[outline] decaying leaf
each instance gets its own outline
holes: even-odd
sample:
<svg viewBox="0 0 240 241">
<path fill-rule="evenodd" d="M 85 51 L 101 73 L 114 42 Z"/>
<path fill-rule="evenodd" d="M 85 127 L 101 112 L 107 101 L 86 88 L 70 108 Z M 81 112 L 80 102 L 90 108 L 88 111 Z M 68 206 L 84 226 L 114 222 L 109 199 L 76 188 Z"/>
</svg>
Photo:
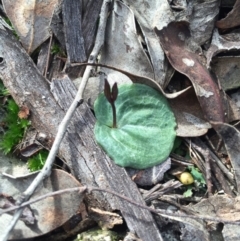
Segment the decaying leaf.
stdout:
<svg viewBox="0 0 240 241">
<path fill-rule="evenodd" d="M 154 79 L 159 83 L 161 87 L 165 86 L 166 76 L 166 72 L 168 65 L 162 49 L 158 42 L 158 39 L 153 29 L 156 25 L 158 29 L 162 29 L 165 26 L 171 21 L 173 21 L 174 17 L 168 1 L 169 0 L 163 0 L 159 1 L 153 0 L 144 0 L 140 1 L 132 0 L 123 0 L 132 10 L 144 36 L 147 47 L 153 68 L 154 72 Z"/>
<path fill-rule="evenodd" d="M 224 114 L 223 101 L 218 87 L 216 83 L 215 83 L 207 69 L 204 67 L 199 58 L 199 55 L 193 52 L 189 49 L 187 44 L 190 39 L 190 34 L 187 25 L 183 22 L 172 22 L 166 27 L 159 31 L 156 27 L 155 32 L 159 37 L 161 44 L 169 61 L 176 70 L 185 75 L 191 80 L 201 107 L 208 121 L 213 121 L 224 122 Z"/>
<path fill-rule="evenodd" d="M 189 26 L 191 34 L 191 35 L 196 43 L 200 46 L 210 40 L 215 23 L 217 17 L 219 13 L 219 9 L 220 1 L 218 0 L 212 0 L 210 1 L 189 1 L 188 4 L 187 11 L 186 15 L 190 14 L 189 19 Z M 207 12 L 207 17 L 206 15 Z"/>
<path fill-rule="evenodd" d="M 217 57 L 213 58 L 211 65 L 211 68 L 217 77 L 221 85 L 221 88 L 226 91 L 227 90 L 231 90 L 240 87 L 240 83 L 239 79 L 240 73 L 240 57 L 238 56 L 234 56 L 228 57 L 230 56 L 226 56 L 222 57 Z"/>
<path fill-rule="evenodd" d="M 180 222 L 182 227 L 181 230 L 181 239 L 185 241 L 186 240 L 191 241 L 193 240 L 210 241 L 210 235 L 203 220 L 199 220 L 192 218 L 184 217 L 180 217 L 176 215 L 177 216 L 171 216 L 171 220 L 174 220 Z M 168 218 L 168 215 L 166 214 L 161 214 L 161 216 Z M 181 213 L 184 214 L 184 213 L 180 211 L 177 213 Z M 196 214 L 198 212 L 197 210 Z"/>
<path fill-rule="evenodd" d="M 33 212 L 29 207 L 25 207 L 21 216 L 20 219 L 21 220 L 27 225 L 33 225 L 36 220 Z M 15 206 L 16 201 L 13 197 L 2 194 L 0 194 L 0 209 L 5 209 L 10 208 L 14 206 Z M 14 214 L 14 211 L 12 211 L 11 214 Z"/>
<path fill-rule="evenodd" d="M 177 131 L 177 136 L 188 137 L 200 136 L 206 134 L 208 130 L 212 127 L 211 126 L 206 120 L 204 116 L 203 112 L 200 106 L 195 93 L 193 89 L 191 89 L 186 92 L 183 93 L 179 96 L 173 99 L 169 99 L 170 106 L 171 106 L 175 116 L 177 122 L 177 126 L 176 133 Z"/>
<path fill-rule="evenodd" d="M 200 213 L 202 215 L 207 215 L 207 217 L 210 213 L 211 215 L 221 219 L 235 222 L 240 220 L 240 201 L 239 197 L 233 198 L 227 195 L 216 195 L 206 199 L 204 199 L 198 203 L 194 205 L 189 205 L 190 208 L 195 211 Z M 232 241 L 239 240 L 240 236 L 240 232 L 239 227 L 238 225 L 226 224 L 224 224 L 224 227 L 222 231 L 222 235 L 225 241 Z M 213 222 L 213 224 L 217 224 L 219 223 Z"/>
<path fill-rule="evenodd" d="M 17 223 L 10 236 L 10 239 L 17 239 L 17 240 L 36 237 L 44 234 L 49 232 L 62 225 L 74 215 L 78 213 L 79 207 L 83 197 L 83 195 L 75 192 L 70 195 L 67 193 L 53 197 L 49 197 L 38 202 L 31 204 L 30 207 L 36 220 L 31 226 L 26 226 L 24 222 L 21 220 Z M 43 181 L 43 185 L 39 187 L 33 196 L 33 199 L 42 195 L 46 194 L 50 192 L 73 187 L 81 187 L 80 183 L 72 176 L 65 172 L 60 170 L 53 170 L 51 176 Z M 19 193 L 25 191 L 26 189 L 32 182 L 36 175 L 37 174 L 31 174 L 22 178 L 18 178 L 12 179 L 1 176 L 0 175 L 1 191 L 5 193 L 9 196 L 11 196 L 15 199 Z M 7 213 L 0 216 L 0 226 L 3 231 L 10 222 L 13 216 Z"/>
<path fill-rule="evenodd" d="M 107 65 L 97 64 L 85 63 L 77 64 L 77 65 L 82 66 L 87 65 L 103 67 L 118 71 L 128 76 L 133 83 L 137 83 L 146 85 L 155 89 L 162 93 L 165 97 L 170 99 L 175 98 L 185 92 L 192 88 L 191 87 L 191 86 L 184 89 L 180 91 L 172 93 L 166 93 L 158 83 L 152 79 L 144 76 L 140 76 L 135 74 L 131 74 L 131 73 L 115 67 Z M 74 64 L 73 65 L 74 67 Z"/>
<path fill-rule="evenodd" d="M 214 56 L 221 52 L 226 51 L 240 49 L 240 45 L 239 40 L 240 37 L 238 33 L 238 37 L 235 41 L 235 38 L 232 37 L 228 38 L 227 39 L 227 35 L 223 36 L 220 36 L 217 29 L 215 29 L 213 33 L 213 35 L 211 45 L 206 54 L 207 60 L 207 67 L 209 68 L 211 60 L 212 60 L 213 56 Z"/>
<path fill-rule="evenodd" d="M 240 0 L 236 0 L 236 1 L 233 8 L 224 19 L 219 20 L 221 21 L 216 22 L 216 26 L 219 28 L 223 29 L 232 28 L 240 25 L 240 13 L 239 15 L 240 9 Z"/>
<path fill-rule="evenodd" d="M 49 26 L 51 21 L 52 15 L 55 8 L 59 1 L 60 0 L 47 0 L 43 1 L 39 0 L 17 0 L 19 1 L 11 0 L 3 0 L 2 2 L 7 15 L 14 27 L 25 49 L 28 53 L 32 52 L 50 36 Z"/>
<path fill-rule="evenodd" d="M 105 42 L 103 48 L 101 52 L 101 57 L 99 63 L 106 65 L 110 65 L 129 72 L 133 74 L 141 75 L 147 77 L 154 78 L 153 70 L 150 62 L 145 51 L 144 50 L 138 37 L 133 13 L 126 5 L 119 1 L 114 1 L 114 7 L 112 12 L 109 18 L 106 29 L 106 35 Z M 118 84 L 127 83 L 132 83 L 127 76 L 117 71 L 107 68 L 100 68 L 100 71 L 106 74 L 108 80 L 111 84 L 117 82 Z"/>
<path fill-rule="evenodd" d="M 170 158 L 166 158 L 168 159 L 162 163 L 158 165 L 153 166 L 153 167 L 142 170 L 131 169 L 127 169 L 128 174 L 130 175 L 133 181 L 139 185 L 144 186 L 150 186 L 154 185 L 158 183 L 163 179 L 165 172 L 169 170 L 171 167 L 171 160 Z"/>
<path fill-rule="evenodd" d="M 235 177 L 238 193 L 240 190 L 240 154 L 239 150 L 240 142 L 240 133 L 235 127 L 225 123 L 215 123 L 213 124 L 214 128 L 222 138 L 223 140 L 234 170 Z"/>
</svg>

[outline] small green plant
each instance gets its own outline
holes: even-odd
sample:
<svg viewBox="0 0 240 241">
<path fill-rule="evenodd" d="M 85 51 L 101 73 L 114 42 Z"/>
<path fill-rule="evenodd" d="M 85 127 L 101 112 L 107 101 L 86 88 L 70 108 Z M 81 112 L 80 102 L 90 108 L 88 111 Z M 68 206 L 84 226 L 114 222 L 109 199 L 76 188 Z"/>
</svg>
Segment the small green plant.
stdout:
<svg viewBox="0 0 240 241">
<path fill-rule="evenodd" d="M 116 84 L 113 86 L 112 91 L 106 80 L 104 94 L 100 94 L 94 105 L 95 114 L 97 121 L 94 129 L 95 137 L 99 145 L 103 148 L 116 164 L 125 167 L 130 167 L 138 169 L 144 169 L 162 163 L 169 155 L 172 149 L 176 134 L 175 130 L 176 124 L 174 115 L 169 106 L 165 97 L 155 90 L 148 86 L 140 84 L 133 84 L 121 85 L 118 89 Z"/>
<path fill-rule="evenodd" d="M 50 153 L 46 150 L 42 150 L 38 152 L 39 153 L 35 155 L 29 159 L 28 159 L 27 163 L 28 167 L 29 170 L 33 172 L 34 171 L 36 171 L 41 170 L 45 163 L 48 156 L 48 153 Z"/>
<path fill-rule="evenodd" d="M 0 81 L 0 97 L 3 97 L 9 95 L 9 91 L 7 89 L 3 84 L 1 80 Z"/>
<path fill-rule="evenodd" d="M 6 106 L 6 116 L 4 119 L 4 125 L 7 129 L 3 135 L 2 139 L 0 142 L 0 149 L 6 154 L 7 154 L 12 151 L 14 147 L 18 144 L 23 137 L 26 130 L 30 124 L 30 121 L 25 119 L 20 119 L 18 116 L 19 108 L 18 106 L 13 99 L 8 99 L 8 102 Z"/>
<path fill-rule="evenodd" d="M 11 27 L 14 35 L 17 39 L 18 41 L 20 39 L 18 35 L 11 22 L 12 21 L 8 20 L 10 19 L 5 17 L 4 19 L 7 24 Z"/>
<path fill-rule="evenodd" d="M 51 50 L 51 54 L 59 54 L 61 56 L 66 57 L 66 55 L 59 45 L 60 44 L 54 44 L 53 46 L 52 44 Z"/>
<path fill-rule="evenodd" d="M 199 169 L 193 166 L 189 166 L 188 169 L 193 177 L 194 179 L 194 184 L 188 186 L 186 191 L 182 194 L 186 197 L 191 197 L 193 195 L 193 191 L 197 191 L 197 192 L 201 191 L 205 192 L 206 190 L 206 182 L 203 176 L 203 175 L 199 170 Z"/>
</svg>

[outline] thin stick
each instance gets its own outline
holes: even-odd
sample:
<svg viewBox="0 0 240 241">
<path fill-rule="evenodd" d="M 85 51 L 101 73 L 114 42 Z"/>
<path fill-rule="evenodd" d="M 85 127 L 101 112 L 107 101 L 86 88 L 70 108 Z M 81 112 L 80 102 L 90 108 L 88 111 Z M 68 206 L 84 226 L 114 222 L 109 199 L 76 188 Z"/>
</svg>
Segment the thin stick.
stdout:
<svg viewBox="0 0 240 241">
<path fill-rule="evenodd" d="M 65 189 L 56 191 L 51 193 L 48 193 L 37 198 L 23 203 L 21 205 L 9 208 L 1 211 L 0 214 L 1 215 L 4 213 L 12 211 L 21 208 L 23 208 L 29 205 L 51 196 L 61 195 L 62 194 L 70 192 L 76 192 L 76 191 L 84 195 L 86 191 L 91 192 L 97 191 L 100 192 L 106 192 L 110 194 L 114 195 L 121 199 L 126 201 L 140 208 L 146 209 L 147 210 L 154 214 L 167 217 L 174 220 L 176 217 L 185 218 L 193 218 L 193 219 L 209 221 L 220 222 L 227 224 L 239 225 L 240 223 L 239 221 L 227 220 L 226 220 L 219 218 L 214 218 L 209 216 L 199 215 L 193 215 L 178 213 L 174 213 L 170 212 L 160 209 L 157 210 L 149 207 L 143 204 L 138 203 L 129 198 L 119 194 L 119 193 L 105 189 L 100 188 L 96 187 L 92 187 L 82 186 L 83 187 L 78 187 Z M 184 211 L 188 212 L 192 210 L 185 209 Z M 181 206 L 177 205 L 179 208 L 183 208 Z"/>
<path fill-rule="evenodd" d="M 83 93 L 91 72 L 92 66 L 87 66 L 84 73 L 82 80 L 75 98 L 63 119 L 59 126 L 57 134 L 45 164 L 41 171 L 36 177 L 31 184 L 25 191 L 17 201 L 16 204 L 19 205 L 30 198 L 36 189 L 43 180 L 51 174 L 51 169 L 55 158 L 58 152 L 59 147 L 63 138 L 71 118 L 73 115 L 76 109 L 83 101 Z M 88 62 L 90 63 L 94 63 L 99 53 L 102 46 L 103 46 L 106 26 L 109 4 L 112 0 L 104 0 L 101 10 L 98 30 L 96 38 L 95 45 L 89 57 Z M 9 235 L 11 231 L 14 227 L 19 219 L 23 211 L 23 208 L 19 208 L 15 213 L 7 229 L 3 233 L 0 237 L 0 241 L 7 241 Z"/>
<path fill-rule="evenodd" d="M 44 71 L 44 77 L 47 78 L 47 74 L 49 66 L 49 62 L 51 49 L 52 41 L 53 37 L 53 33 L 51 33 L 49 44 L 48 49 L 47 60 Z"/>
</svg>

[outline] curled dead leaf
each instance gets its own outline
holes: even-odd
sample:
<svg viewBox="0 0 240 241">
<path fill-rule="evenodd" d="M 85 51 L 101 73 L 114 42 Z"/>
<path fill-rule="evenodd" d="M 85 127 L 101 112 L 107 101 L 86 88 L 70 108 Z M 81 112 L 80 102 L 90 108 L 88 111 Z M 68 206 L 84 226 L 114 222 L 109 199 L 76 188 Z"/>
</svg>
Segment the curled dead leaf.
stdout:
<svg viewBox="0 0 240 241">
<path fill-rule="evenodd" d="M 37 237 L 53 230 L 62 225 L 79 211 L 79 206 L 83 198 L 83 193 L 73 192 L 69 196 L 69 193 L 64 193 L 56 196 L 48 197 L 30 205 L 31 210 L 33 210 L 36 221 L 30 226 L 25 225 L 24 220 L 19 220 L 14 229 L 13 229 L 9 238 L 10 240 L 14 239 L 18 240 Z M 33 195 L 33 199 L 51 192 L 72 187 L 81 187 L 81 184 L 71 175 L 61 170 L 53 170 L 50 177 L 46 178 L 43 182 L 42 186 L 40 186 L 37 192 Z M 9 196 L 16 198 L 19 192 L 22 192 L 30 185 L 37 174 L 33 173 L 22 177 L 13 177 L 0 176 L 1 190 Z M 0 216 L 0 224 L 1 230 L 6 229 L 12 218 L 9 214 L 5 213 Z M 26 213 L 29 220 L 31 218 L 30 214 Z"/>
<path fill-rule="evenodd" d="M 209 121 L 213 121 L 224 122 L 224 115 L 223 100 L 218 87 L 207 69 L 201 62 L 199 55 L 195 53 L 191 50 L 189 46 L 190 38 L 190 33 L 187 24 L 184 22 L 172 22 L 166 27 L 161 30 L 155 28 L 155 32 L 159 37 L 160 42 L 169 61 L 176 70 L 185 75 L 190 79 L 194 87 L 198 100 L 206 118 Z"/>
<path fill-rule="evenodd" d="M 240 8 L 240 0 L 237 0 L 235 3 L 233 8 L 224 19 L 220 19 L 222 20 L 216 22 L 216 26 L 219 28 L 223 29 L 232 28 L 240 25 L 240 14 L 239 16 Z"/>
<path fill-rule="evenodd" d="M 19 1 L 11 0 L 2 0 L 3 6 L 8 18 L 9 18 L 15 29 L 21 41 L 23 46 L 28 53 L 32 52 L 50 36 L 49 26 L 55 7 L 60 1 L 58 0 L 44 0 L 46 1 L 36 0 L 31 1 L 25 0 L 17 0 Z"/>
</svg>

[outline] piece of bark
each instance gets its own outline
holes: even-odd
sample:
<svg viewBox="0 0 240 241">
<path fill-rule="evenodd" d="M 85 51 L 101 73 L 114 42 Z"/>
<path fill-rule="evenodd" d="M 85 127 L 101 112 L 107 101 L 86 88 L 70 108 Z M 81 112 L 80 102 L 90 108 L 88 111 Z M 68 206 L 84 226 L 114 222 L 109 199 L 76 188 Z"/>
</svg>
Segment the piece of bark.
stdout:
<svg viewBox="0 0 240 241">
<path fill-rule="evenodd" d="M 63 27 L 62 12 L 62 1 L 64 0 L 59 0 L 61 3 L 58 4 L 54 11 L 51 22 L 50 27 L 52 32 L 59 42 L 61 46 L 61 48 L 65 50 L 66 47 L 64 34 Z"/>
<path fill-rule="evenodd" d="M 86 55 L 88 57 L 93 47 L 95 39 L 97 27 L 98 27 L 99 15 L 100 13 L 103 0 L 90 0 L 86 3 L 83 3 L 83 9 L 82 28 L 83 36 Z M 67 66 L 66 71 L 68 75 L 72 80 L 82 76 L 85 69 L 85 66 Z"/>
<path fill-rule="evenodd" d="M 83 35 L 84 39 L 85 49 L 87 56 L 90 54 L 92 48 L 94 43 L 96 30 L 98 25 L 98 20 L 102 4 L 103 0 L 88 0 L 87 4 L 86 2 L 86 7 L 84 4 L 84 10 L 82 24 Z"/>
<path fill-rule="evenodd" d="M 63 1 L 62 10 L 63 16 L 64 30 L 66 46 L 68 57 L 70 63 L 79 62 L 83 62 L 87 60 L 86 54 L 85 51 L 83 34 L 82 29 L 82 1 L 74 0 L 72 1 L 66 0 Z"/>
<path fill-rule="evenodd" d="M 48 39 L 48 40 L 44 42 L 41 46 L 41 48 L 39 53 L 37 62 L 37 66 L 40 71 L 43 76 L 47 70 L 47 65 L 46 67 L 48 60 L 49 50 L 49 46 L 51 43 L 50 39 Z"/>
<path fill-rule="evenodd" d="M 76 90 L 73 84 L 67 76 L 52 83 L 51 90 L 57 100 L 55 100 L 48 84 L 35 65 L 32 60 L 10 32 L 0 29 L 0 77 L 19 106 L 23 104 L 30 109 L 32 125 L 41 132 L 48 134 L 49 137 L 54 138 L 57 132 L 58 126 L 62 119 L 66 110 L 72 101 L 76 94 Z M 83 104 L 77 110 L 66 133 L 59 150 L 59 156 L 65 160 L 69 165 L 76 178 L 83 184 L 105 188 L 119 193 L 139 203 L 144 204 L 142 197 L 138 189 L 127 174 L 124 168 L 117 166 L 107 157 L 94 140 L 93 130 L 95 119 L 87 105 Z M 112 195 L 96 192 L 91 195 L 91 200 L 95 200 L 94 205 L 100 208 L 107 210 L 120 209 L 130 231 L 136 233 L 143 241 L 162 240 L 161 235 L 150 212 L 135 206 Z"/>
</svg>

